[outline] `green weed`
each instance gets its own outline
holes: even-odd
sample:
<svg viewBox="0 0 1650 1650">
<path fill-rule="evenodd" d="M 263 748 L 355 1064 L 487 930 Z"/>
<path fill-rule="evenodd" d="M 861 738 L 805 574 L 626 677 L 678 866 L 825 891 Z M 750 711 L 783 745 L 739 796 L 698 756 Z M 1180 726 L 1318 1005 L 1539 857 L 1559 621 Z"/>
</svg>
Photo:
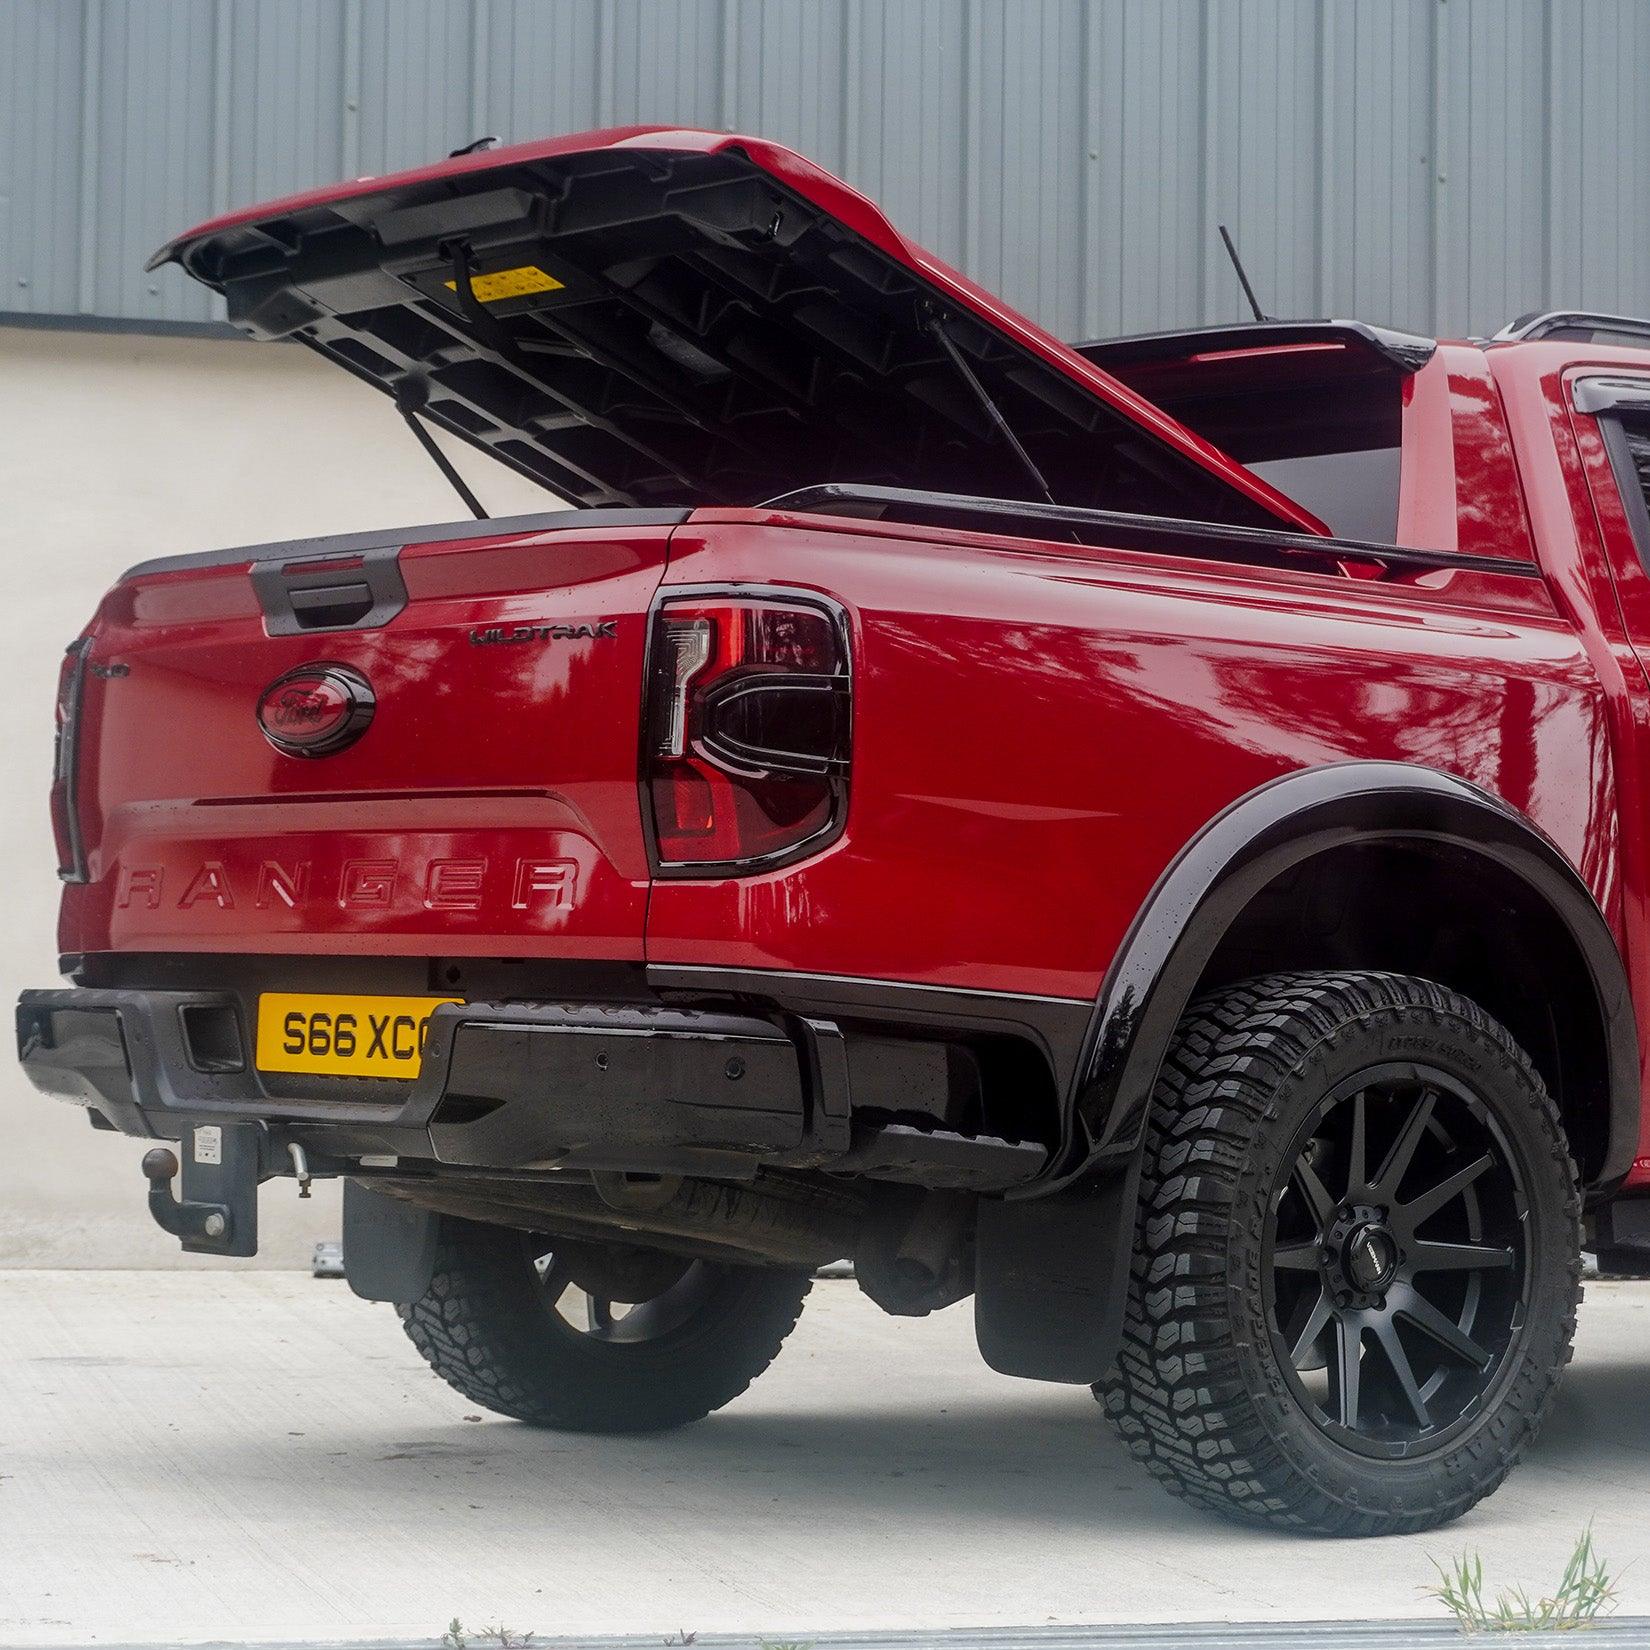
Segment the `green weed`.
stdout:
<svg viewBox="0 0 1650 1650">
<path fill-rule="evenodd" d="M 1554 1595 L 1532 1601 L 1523 1587 L 1516 1586 L 1496 1594 L 1493 1603 L 1485 1602 L 1483 1566 L 1480 1555 L 1465 1552 L 1447 1566 L 1434 1562 L 1441 1584 L 1426 1589 L 1453 1614 L 1463 1633 L 1573 1630 L 1588 1627 L 1614 1610 L 1617 1597 L 1616 1581 L 1603 1558 L 1595 1551 L 1590 1525 L 1578 1540 Z"/>
</svg>

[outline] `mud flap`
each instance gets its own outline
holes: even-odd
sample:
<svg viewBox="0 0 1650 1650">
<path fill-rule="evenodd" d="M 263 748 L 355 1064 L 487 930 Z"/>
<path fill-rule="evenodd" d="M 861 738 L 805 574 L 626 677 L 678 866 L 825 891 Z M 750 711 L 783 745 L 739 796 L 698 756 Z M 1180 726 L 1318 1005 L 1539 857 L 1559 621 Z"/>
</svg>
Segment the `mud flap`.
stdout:
<svg viewBox="0 0 1650 1650">
<path fill-rule="evenodd" d="M 363 1299 L 409 1305 L 427 1294 L 434 1275 L 440 1216 L 402 1201 L 375 1192 L 355 1181 L 346 1181 L 343 1188 L 343 1219 L 342 1242 L 345 1275 L 352 1291 Z"/>
<path fill-rule="evenodd" d="M 1140 1171 L 1138 1156 L 1126 1167 L 1091 1176 L 1049 1196 L 1015 1201 L 982 1200 L 978 1212 L 975 1309 L 977 1341 L 984 1360 L 1001 1374 L 1086 1385 L 1102 1379 L 1114 1360 L 1120 1341 L 1133 1241 Z"/>
</svg>

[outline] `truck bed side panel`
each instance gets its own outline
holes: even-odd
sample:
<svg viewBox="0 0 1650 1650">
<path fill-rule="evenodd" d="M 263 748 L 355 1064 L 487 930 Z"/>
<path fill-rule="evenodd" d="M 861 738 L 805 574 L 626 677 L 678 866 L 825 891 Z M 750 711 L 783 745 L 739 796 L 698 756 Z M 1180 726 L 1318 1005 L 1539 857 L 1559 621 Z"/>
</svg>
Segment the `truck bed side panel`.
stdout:
<svg viewBox="0 0 1650 1650">
<path fill-rule="evenodd" d="M 1090 997 L 1154 881 L 1209 819 L 1253 787 L 1293 769 L 1375 757 L 1428 765 L 1474 781 L 1535 820 L 1576 863 L 1608 911 L 1616 895 L 1613 776 L 1599 684 L 1574 634 L 1557 618 L 1538 579 L 1444 571 L 1383 583 L 992 537 L 794 518 L 786 526 L 728 513 L 678 529 L 666 586 L 759 579 L 825 590 L 852 608 L 856 651 L 853 793 L 845 836 L 819 858 L 760 878 L 655 884 L 649 919 L 648 961 L 873 976 L 995 991 Z"/>
</svg>

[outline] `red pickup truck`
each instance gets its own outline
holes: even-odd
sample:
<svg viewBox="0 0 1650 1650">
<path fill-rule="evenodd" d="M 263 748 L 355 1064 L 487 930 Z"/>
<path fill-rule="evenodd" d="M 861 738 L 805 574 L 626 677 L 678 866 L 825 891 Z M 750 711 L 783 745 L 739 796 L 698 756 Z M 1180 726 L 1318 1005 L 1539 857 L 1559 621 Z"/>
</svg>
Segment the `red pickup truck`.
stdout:
<svg viewBox="0 0 1650 1650">
<path fill-rule="evenodd" d="M 984 1357 L 1009 1374 L 1091 1385 L 1131 1451 L 1170 1489 L 1208 1506 L 1309 1531 L 1413 1531 L 1456 1516 L 1501 1482 L 1547 1412 L 1575 1323 L 1583 1235 L 1608 1263 L 1650 1246 L 1642 1020 L 1649 1008 L 1650 327 L 1584 315 L 1535 317 L 1489 343 L 1438 343 L 1352 323 L 1262 323 L 1066 347 L 903 238 L 867 200 L 788 150 L 748 137 L 627 128 L 460 157 L 218 218 L 163 248 L 254 337 L 297 340 L 384 391 L 427 446 L 432 425 L 534 478 L 573 509 L 163 558 L 121 576 L 63 663 L 54 794 L 66 987 L 23 994 L 20 1057 L 38 1087 L 86 1105 L 93 1125 L 159 1142 L 143 1160 L 155 1217 L 193 1252 L 253 1253 L 261 1181 L 344 1177 L 346 1266 L 358 1294 L 395 1303 L 418 1350 L 473 1402 L 551 1428 L 652 1430 L 695 1419 L 735 1397 L 779 1350 L 820 1262 L 851 1255 L 861 1288 L 889 1312 L 918 1315 L 972 1296 Z"/>
</svg>

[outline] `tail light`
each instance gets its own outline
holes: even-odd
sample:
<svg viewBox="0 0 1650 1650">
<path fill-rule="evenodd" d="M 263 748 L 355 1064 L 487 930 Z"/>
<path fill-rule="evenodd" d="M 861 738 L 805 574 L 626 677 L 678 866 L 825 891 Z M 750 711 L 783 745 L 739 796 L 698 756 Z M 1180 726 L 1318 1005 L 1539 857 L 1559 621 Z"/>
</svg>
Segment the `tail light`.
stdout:
<svg viewBox="0 0 1650 1650">
<path fill-rule="evenodd" d="M 78 725 L 90 638 L 81 638 L 67 648 L 61 665 L 56 705 L 56 729 L 51 802 L 52 825 L 59 862 L 59 876 L 63 881 L 77 883 L 87 880 L 78 813 L 77 785 L 78 765 Z"/>
<path fill-rule="evenodd" d="M 643 770 L 644 803 L 649 811 L 657 869 L 687 874 L 768 868 L 819 850 L 838 835 L 845 820 L 850 767 L 851 671 L 846 617 L 834 603 L 790 594 L 685 594 L 668 599 L 655 614 Z"/>
</svg>

